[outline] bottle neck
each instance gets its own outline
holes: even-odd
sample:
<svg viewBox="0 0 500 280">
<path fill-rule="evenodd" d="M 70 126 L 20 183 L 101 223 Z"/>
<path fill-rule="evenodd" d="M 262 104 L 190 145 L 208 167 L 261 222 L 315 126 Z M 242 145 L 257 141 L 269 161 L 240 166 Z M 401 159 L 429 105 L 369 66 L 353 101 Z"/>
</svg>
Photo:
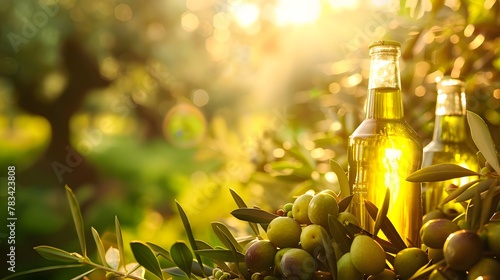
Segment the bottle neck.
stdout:
<svg viewBox="0 0 500 280">
<path fill-rule="evenodd" d="M 466 140 L 466 133 L 467 129 L 466 122 L 466 97 L 463 89 L 463 85 L 456 84 L 447 86 L 442 84 L 447 81 L 443 81 L 438 87 L 438 93 L 436 105 L 435 116 L 436 116 L 433 137 L 433 141 L 448 142 L 462 142 Z"/>
<path fill-rule="evenodd" d="M 398 60 L 399 56 L 399 49 L 394 49 L 390 51 L 373 49 L 370 52 L 371 56 L 370 71 L 368 91 L 368 98 L 367 103 L 366 118 L 385 119 L 402 119 L 404 115 L 399 68 L 399 64 Z"/>
</svg>

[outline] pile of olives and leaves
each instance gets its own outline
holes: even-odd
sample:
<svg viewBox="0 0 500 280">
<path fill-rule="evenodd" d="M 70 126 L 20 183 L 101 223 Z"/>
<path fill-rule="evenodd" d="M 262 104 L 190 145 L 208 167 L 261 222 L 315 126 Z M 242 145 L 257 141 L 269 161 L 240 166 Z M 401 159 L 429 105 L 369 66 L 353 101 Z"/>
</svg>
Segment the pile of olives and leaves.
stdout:
<svg viewBox="0 0 500 280">
<path fill-rule="evenodd" d="M 237 207 L 231 214 L 234 218 L 248 222 L 249 235 L 235 237 L 223 222 L 211 222 L 211 228 L 222 245 L 212 246 L 206 242 L 195 238 L 187 216 L 181 205 L 176 203 L 188 240 L 176 242 L 168 249 L 150 242 L 134 241 L 129 243 L 134 259 L 130 264 L 125 259 L 125 249 L 119 221 L 115 217 L 116 247 L 105 248 L 98 232 L 92 228 L 97 254 L 96 260 L 92 260 L 88 254 L 83 221 L 77 199 L 70 188 L 65 187 L 81 248 L 81 252 L 70 252 L 50 246 L 38 246 L 34 249 L 45 258 L 56 261 L 63 264 L 16 273 L 3 279 L 50 270 L 69 268 L 88 268 L 71 279 L 81 279 L 96 271 L 104 271 L 107 279 L 267 279 L 331 279 L 335 280 L 358 279 L 476 279 L 500 279 L 500 213 L 498 206 L 500 199 L 500 169 L 499 160 L 490 134 L 484 121 L 474 113 L 468 112 L 467 117 L 474 142 L 478 148 L 484 166 L 479 173 L 453 164 L 438 164 L 421 169 L 407 177 L 409 181 L 421 182 L 442 181 L 467 176 L 478 177 L 466 185 L 449 187 L 449 194 L 443 204 L 452 201 L 464 205 L 465 213 L 451 217 L 442 211 L 439 207 L 425 215 L 421 232 L 421 247 L 402 239 L 386 215 L 389 210 L 390 194 L 387 190 L 384 202 L 379 209 L 369 201 L 365 201 L 367 210 L 374 222 L 374 229 L 370 232 L 361 228 L 355 216 L 348 211 L 352 196 L 346 174 L 339 164 L 332 160 L 331 167 L 338 177 L 340 194 L 328 189 L 316 192 L 309 191 L 295 197 L 281 208 L 268 211 L 255 206 L 251 207 L 233 190 L 229 189 Z M 385 238 L 378 237 L 380 230 Z"/>
</svg>

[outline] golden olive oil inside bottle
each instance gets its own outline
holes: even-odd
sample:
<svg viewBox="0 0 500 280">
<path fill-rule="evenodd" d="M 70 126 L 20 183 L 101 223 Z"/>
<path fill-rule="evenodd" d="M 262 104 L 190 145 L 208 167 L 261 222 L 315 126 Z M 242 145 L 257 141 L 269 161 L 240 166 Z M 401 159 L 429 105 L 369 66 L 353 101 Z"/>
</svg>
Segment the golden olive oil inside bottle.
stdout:
<svg viewBox="0 0 500 280">
<path fill-rule="evenodd" d="M 474 171 L 479 171 L 479 164 L 476 154 L 477 150 L 471 145 L 468 137 L 469 133 L 466 118 L 466 100 L 463 80 L 445 77 L 437 85 L 438 92 L 436 106 L 435 123 L 432 141 L 424 147 L 424 151 L 422 167 L 443 163 L 449 163 L 456 164 Z M 425 183 L 422 186 L 424 206 L 424 214 L 439 207 L 446 212 L 455 210 L 459 213 L 463 213 L 464 209 L 462 205 L 458 203 L 450 202 L 441 206 L 442 202 L 447 195 L 446 189 L 452 184 L 459 186 L 464 185 L 477 177 L 463 177 L 450 180 L 437 182 Z"/>
<path fill-rule="evenodd" d="M 404 114 L 398 60 L 400 53 L 400 46 L 398 42 L 383 41 L 375 43 L 370 46 L 370 54 L 371 58 L 368 96 L 366 108 L 366 118 L 358 127 L 349 138 L 348 156 L 349 170 L 349 180 L 353 193 L 353 199 L 351 203 L 351 210 L 358 218 L 363 228 L 371 232 L 373 231 L 374 222 L 367 212 L 365 206 L 365 200 L 372 202 L 380 209 L 383 204 L 387 187 L 390 191 L 390 200 L 387 218 L 391 221 L 402 238 L 409 245 L 419 245 L 419 232 L 422 220 L 422 196 L 420 183 L 413 183 L 405 180 L 409 175 L 419 169 L 422 163 L 422 145 L 421 140 L 417 134 L 404 119 Z"/>
</svg>

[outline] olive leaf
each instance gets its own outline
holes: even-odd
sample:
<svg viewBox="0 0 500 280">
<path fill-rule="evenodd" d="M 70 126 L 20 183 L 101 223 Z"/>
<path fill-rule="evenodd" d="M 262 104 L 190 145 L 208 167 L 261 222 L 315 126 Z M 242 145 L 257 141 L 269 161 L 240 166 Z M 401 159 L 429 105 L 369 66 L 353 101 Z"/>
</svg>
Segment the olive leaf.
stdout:
<svg viewBox="0 0 500 280">
<path fill-rule="evenodd" d="M 201 256 L 208 257 L 206 258 L 212 259 L 219 260 L 227 262 L 234 262 L 235 260 L 235 256 L 237 257 L 236 259 L 239 263 L 244 261 L 244 255 L 238 251 L 236 255 L 232 250 L 224 249 L 201 249 L 199 250 L 194 251 Z"/>
<path fill-rule="evenodd" d="M 338 205 L 339 209 L 339 212 L 343 212 L 347 210 L 348 206 L 349 206 L 351 201 L 352 201 L 353 195 L 348 195 L 350 196 L 345 197 L 339 201 Z"/>
<path fill-rule="evenodd" d="M 50 246 L 42 245 L 43 246 L 38 246 L 34 248 L 41 256 L 47 259 L 52 260 L 63 262 L 79 262 L 83 260 L 83 258 L 79 257 L 74 254 L 68 252 L 61 249 Z"/>
<path fill-rule="evenodd" d="M 232 215 L 238 219 L 245 221 L 263 224 L 267 224 L 275 218 L 280 216 L 261 209 L 255 208 L 240 208 L 232 211 L 231 214 Z"/>
<path fill-rule="evenodd" d="M 401 237 L 390 220 L 391 219 L 385 218 L 381 225 L 381 229 L 382 231 L 394 246 L 395 246 L 400 250 L 407 248 L 406 244 Z M 365 206 L 365 207 L 371 218 L 375 220 L 377 216 L 378 212 L 378 208 L 371 202 L 367 200 L 364 200 Z"/>
<path fill-rule="evenodd" d="M 351 192 L 347 176 L 345 172 L 339 163 L 333 160 L 330 160 L 330 167 L 335 174 L 336 174 L 340 189 L 341 193 L 341 197 L 345 198 L 351 195 Z"/>
<path fill-rule="evenodd" d="M 472 139 L 479 150 L 483 155 L 488 162 L 497 173 L 500 174 L 500 166 L 496 152 L 495 146 L 490 133 L 486 124 L 482 118 L 478 115 L 470 111 L 467 111 L 467 119 L 471 132 Z"/>
<path fill-rule="evenodd" d="M 73 268 L 79 268 L 84 266 L 84 264 L 69 264 L 67 265 L 63 265 L 49 266 L 38 268 L 28 270 L 12 274 L 6 277 L 2 278 L 2 280 L 8 280 L 6 279 L 16 278 L 20 276 L 26 275 L 55 270 Z M 95 269 L 93 269 L 89 272 L 91 272 Z"/>
<path fill-rule="evenodd" d="M 210 250 L 214 249 L 213 247 L 206 242 L 201 240 L 196 240 L 197 247 L 198 249 L 193 253 L 197 254 L 198 251 L 203 250 Z M 230 269 L 227 264 L 223 261 L 216 259 L 209 259 L 213 262 L 218 266 L 225 271 L 229 271 Z"/>
<path fill-rule="evenodd" d="M 93 268 L 93 269 L 87 271 L 70 279 L 70 280 L 74 280 L 87 279 L 85 278 L 84 277 L 92 273 L 97 270 L 97 268 Z"/>
<path fill-rule="evenodd" d="M 462 177 L 471 176 L 476 176 L 481 175 L 476 172 L 455 164 L 445 163 L 437 164 L 425 167 L 414 172 L 407 177 L 406 180 L 412 182 L 432 182 L 443 181 Z"/>
<path fill-rule="evenodd" d="M 494 189 L 496 186 L 496 181 L 490 183 L 490 185 L 485 197 L 483 201 L 483 204 L 481 209 L 480 220 L 479 228 L 482 228 L 487 221 L 488 221 L 491 216 L 492 212 L 496 209 L 498 202 L 494 204 L 493 200 L 495 193 L 494 194 Z"/>
<path fill-rule="evenodd" d="M 331 215 L 328 215 L 328 228 L 332 236 L 334 241 L 334 245 L 338 247 L 342 253 L 343 254 L 344 254 L 350 251 L 350 247 L 352 243 L 352 237 L 351 239 L 350 234 L 347 230 L 341 223 L 341 222 Z"/>
<path fill-rule="evenodd" d="M 222 243 L 227 247 L 230 248 L 231 245 L 234 246 L 237 251 L 242 251 L 242 247 L 241 246 L 230 232 L 226 225 L 220 222 L 212 222 L 211 225 L 214 232 Z"/>
<path fill-rule="evenodd" d="M 441 206 L 455 199 L 468 189 L 481 181 L 479 180 L 474 180 L 465 184 L 451 192 L 441 203 Z"/>
<path fill-rule="evenodd" d="M 69 202 L 73 220 L 75 225 L 76 230 L 83 256 L 87 257 L 86 241 L 85 236 L 84 225 L 83 220 L 78 201 L 77 201 L 76 197 L 71 189 L 66 185 L 65 187 L 66 191 L 67 198 Z"/>
<path fill-rule="evenodd" d="M 175 264 L 189 277 L 190 277 L 192 269 L 193 259 L 193 255 L 189 248 L 188 247 L 184 242 L 176 242 L 171 246 L 170 253 L 171 257 Z"/>
<path fill-rule="evenodd" d="M 138 241 L 130 242 L 130 246 L 135 259 L 139 264 L 152 273 L 158 277 L 158 278 L 163 279 L 161 268 L 157 258 L 150 247 L 143 243 Z"/>
<path fill-rule="evenodd" d="M 203 270 L 201 270 L 201 267 L 197 261 L 193 260 L 191 271 L 194 274 L 201 277 L 204 277 L 204 275 L 210 275 L 212 272 L 212 268 L 209 267 L 205 265 L 203 265 Z M 187 278 L 185 272 L 180 269 L 179 267 L 175 266 L 174 267 L 170 267 L 162 270 L 164 272 L 175 277 L 172 279 L 185 279 Z"/>
<path fill-rule="evenodd" d="M 230 187 L 230 192 L 235 202 L 239 208 L 247 208 L 247 206 L 243 199 L 232 189 Z M 257 224 L 250 222 L 249 223 L 250 227 L 256 236 L 259 236 L 259 230 Z"/>
<path fill-rule="evenodd" d="M 173 263 L 173 261 L 171 257 L 169 252 L 167 250 L 160 246 L 156 244 L 150 242 L 146 242 L 146 244 L 158 254 L 167 260 Z"/>
<path fill-rule="evenodd" d="M 189 244 L 190 244 L 193 251 L 198 249 L 196 243 L 190 224 L 190 223 L 185 212 L 181 206 L 176 199 L 176 203 L 185 231 L 188 238 Z M 201 267 L 203 266 L 203 263 L 200 256 L 195 253 L 195 256 L 198 262 Z"/>
<path fill-rule="evenodd" d="M 117 216 L 115 216 L 115 230 L 117 246 L 119 248 L 117 248 L 120 254 L 120 264 L 124 266 L 124 268 L 126 263 L 125 256 L 124 245 L 123 240 L 122 231 L 120 223 Z"/>
<path fill-rule="evenodd" d="M 337 274 L 332 272 L 336 272 L 337 270 L 335 253 L 330 238 L 326 232 L 327 231 L 320 231 L 321 235 L 321 239 L 322 245 L 325 251 L 326 263 L 329 270 L 332 274 L 332 280 L 337 280 Z M 329 215 L 328 219 L 330 219 L 331 215 Z"/>
<path fill-rule="evenodd" d="M 468 200 L 474 197 L 476 190 L 480 193 L 487 191 L 491 184 L 493 184 L 497 181 L 493 179 L 487 179 L 485 180 L 478 180 L 478 183 L 474 186 L 472 186 L 465 190 L 462 194 L 458 195 L 455 199 L 456 202 L 463 202 Z"/>
<path fill-rule="evenodd" d="M 375 222 L 373 236 L 377 236 L 380 229 L 386 218 L 388 211 L 390 200 L 390 189 L 386 187 L 386 192 L 383 203 L 382 208 L 378 211 Z"/>
<path fill-rule="evenodd" d="M 423 276 L 425 276 L 429 274 L 435 269 L 441 267 L 445 261 L 446 260 L 442 260 L 434 264 L 430 265 L 432 261 L 429 261 L 427 264 L 423 266 L 412 275 L 408 280 L 420 279 Z"/>
<path fill-rule="evenodd" d="M 104 246 L 99 234 L 95 228 L 93 227 L 91 227 L 92 234 L 95 242 L 98 253 L 99 256 L 103 265 L 106 266 L 107 262 L 106 261 L 106 255 Z"/>
</svg>

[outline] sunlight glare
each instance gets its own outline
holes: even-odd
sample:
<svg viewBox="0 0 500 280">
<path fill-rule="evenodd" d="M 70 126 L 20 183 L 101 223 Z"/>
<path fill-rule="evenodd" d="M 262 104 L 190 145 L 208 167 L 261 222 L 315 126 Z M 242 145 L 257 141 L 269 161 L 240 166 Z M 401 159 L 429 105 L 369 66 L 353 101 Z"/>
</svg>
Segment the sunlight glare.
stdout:
<svg viewBox="0 0 500 280">
<path fill-rule="evenodd" d="M 330 4 L 333 9 L 343 10 L 344 9 L 348 9 L 353 10 L 359 7 L 359 0 L 330 0 Z"/>
<path fill-rule="evenodd" d="M 315 21 L 319 16 L 321 12 L 321 4 L 319 0 L 280 0 L 275 10 L 277 23 L 280 25 L 306 23 Z"/>
<path fill-rule="evenodd" d="M 242 27 L 245 28 L 252 26 L 258 19 L 260 14 L 260 10 L 259 9 L 255 4 L 247 3 L 242 3 L 244 4 L 240 4 L 233 6 L 233 12 L 236 18 L 237 23 Z"/>
</svg>

